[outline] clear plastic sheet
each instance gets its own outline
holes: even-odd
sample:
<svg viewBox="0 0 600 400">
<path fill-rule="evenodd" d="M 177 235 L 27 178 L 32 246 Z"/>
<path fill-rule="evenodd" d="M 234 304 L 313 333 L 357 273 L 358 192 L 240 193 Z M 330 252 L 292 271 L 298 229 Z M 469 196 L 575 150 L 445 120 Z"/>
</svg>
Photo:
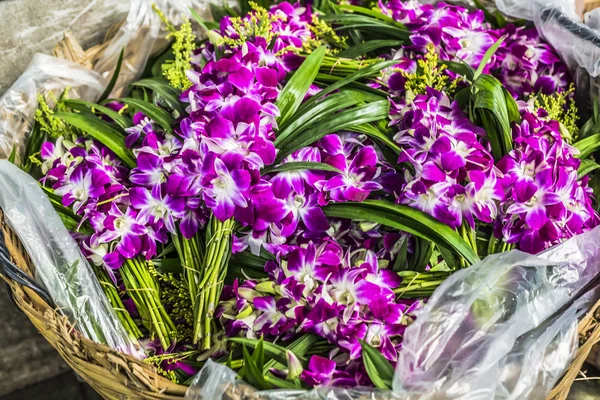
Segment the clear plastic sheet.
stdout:
<svg viewBox="0 0 600 400">
<path fill-rule="evenodd" d="M 141 358 L 143 354 L 130 339 L 101 288 L 97 279 L 78 246 L 67 230 L 45 194 L 36 180 L 6 160 L 0 160 L 0 206 L 9 225 L 18 236 L 35 266 L 34 277 L 37 282 L 42 284 L 57 306 L 84 336 L 98 343 L 103 343 L 121 352 Z"/>
<path fill-rule="evenodd" d="M 93 101 L 101 94 L 116 67 L 121 50 L 124 49 L 124 57 L 120 74 L 111 96 L 118 97 L 125 94 L 130 83 L 136 80 L 143 71 L 150 56 L 165 48 L 167 42 L 164 38 L 166 34 L 161 28 L 160 18 L 152 8 L 153 3 L 175 24 L 181 23 L 190 13 L 190 8 L 195 9 L 204 19 L 211 20 L 210 0 L 131 0 L 127 17 L 91 71 L 75 63 L 47 55 L 37 54 L 25 72 L 0 99 L 0 159 L 8 159 L 16 145 L 16 162 L 18 166 L 25 151 L 25 144 L 32 127 L 34 115 L 38 105 L 36 93 L 43 94 L 48 102 L 52 104 L 50 91 L 56 96 L 69 87 L 73 89 L 70 93 L 70 97 Z M 104 20 L 99 16 L 117 11 L 110 7 L 92 8 L 88 7 L 76 16 L 70 25 L 76 24 L 79 20 L 89 20 L 89 13 L 96 13 L 94 20 Z"/>
<path fill-rule="evenodd" d="M 36 54 L 24 73 L 0 99 L 0 159 L 8 159 L 16 145 L 16 163 L 20 162 L 25 150 L 27 136 L 31 129 L 33 120 L 38 104 L 36 94 L 43 94 L 51 101 L 50 93 L 55 96 L 59 96 L 67 87 L 71 87 L 70 97 L 91 101 L 95 99 L 103 92 L 105 84 L 101 76 L 95 72 L 70 61 L 42 54 Z"/>
<path fill-rule="evenodd" d="M 364 389 L 319 388 L 309 391 L 255 391 L 249 385 L 235 380 L 235 373 L 224 366 L 209 362 L 195 378 L 185 400 L 216 399 L 244 399 L 277 400 L 310 399 L 352 400 L 367 399 L 455 399 L 468 400 L 519 399 L 544 399 L 569 365 L 578 347 L 577 321 L 600 297 L 599 283 L 595 280 L 600 271 L 600 226 L 592 231 L 575 237 L 536 256 L 517 251 L 490 256 L 472 267 L 456 272 L 436 290 L 424 309 L 416 313 L 416 320 L 405 332 L 403 346 L 396 369 L 393 393 Z"/>
<path fill-rule="evenodd" d="M 589 290 L 600 270 L 600 244 L 597 240 L 600 227 L 535 256 L 517 251 L 488 257 L 480 263 L 452 275 L 438 288 L 406 332 L 396 371 L 394 390 L 409 394 L 413 398 L 429 398 L 434 395 L 442 398 L 479 399 L 531 399 L 544 398 L 568 366 L 577 348 L 577 318 L 588 310 L 600 293 L 597 289 Z"/>
</svg>

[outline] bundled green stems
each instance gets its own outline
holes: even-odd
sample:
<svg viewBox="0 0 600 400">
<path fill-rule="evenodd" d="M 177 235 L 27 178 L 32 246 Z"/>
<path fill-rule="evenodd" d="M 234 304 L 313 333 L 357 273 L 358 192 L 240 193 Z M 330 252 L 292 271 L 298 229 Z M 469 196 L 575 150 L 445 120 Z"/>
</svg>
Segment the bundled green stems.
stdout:
<svg viewBox="0 0 600 400">
<path fill-rule="evenodd" d="M 129 313 L 125 308 L 117 288 L 110 278 L 105 270 L 101 267 L 94 267 L 96 275 L 103 290 L 121 322 L 126 330 L 130 338 L 135 342 L 143 335 L 136 323 L 134 322 Z"/>
<path fill-rule="evenodd" d="M 194 310 L 194 316 L 197 312 L 198 300 L 198 289 L 202 277 L 204 253 L 204 247 L 201 235 L 199 234 L 190 239 L 186 239 L 183 235 L 173 235 L 173 240 L 178 254 L 182 263 L 184 278 L 187 283 L 189 293 Z"/>
<path fill-rule="evenodd" d="M 199 283 L 195 289 L 196 297 L 194 304 L 194 324 L 193 343 L 201 345 L 202 350 L 211 348 L 212 335 L 211 337 L 213 316 L 223 287 L 223 281 L 227 272 L 227 267 L 231 253 L 231 242 L 234 220 L 230 219 L 223 222 L 212 216 L 206 228 L 206 248 L 202 262 Z"/>
<path fill-rule="evenodd" d="M 166 349 L 170 346 L 176 334 L 176 328 L 165 309 L 160 299 L 159 285 L 155 277 L 149 270 L 144 259 L 140 257 L 126 260 L 120 271 L 127 291 L 133 300 L 142 318 L 143 323 L 151 332 L 154 337 L 158 337 L 163 348 Z"/>
</svg>

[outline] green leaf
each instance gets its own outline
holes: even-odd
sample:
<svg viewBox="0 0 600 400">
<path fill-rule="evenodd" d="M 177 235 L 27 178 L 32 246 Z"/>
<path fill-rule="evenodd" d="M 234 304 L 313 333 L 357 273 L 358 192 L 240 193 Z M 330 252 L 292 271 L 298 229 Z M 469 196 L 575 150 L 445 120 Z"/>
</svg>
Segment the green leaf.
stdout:
<svg viewBox="0 0 600 400">
<path fill-rule="evenodd" d="M 513 98 L 505 95 L 505 91 L 503 85 L 495 78 L 489 75 L 481 75 L 473 82 L 472 91 L 473 111 L 480 119 L 488 135 L 494 157 L 497 161 L 498 160 L 513 149 L 512 138 L 511 121 L 514 116 L 514 110 L 517 107 Z"/>
<path fill-rule="evenodd" d="M 280 149 L 276 162 L 280 162 L 288 155 L 299 149 L 317 141 L 326 135 L 344 130 L 350 126 L 364 124 L 382 119 L 387 118 L 389 113 L 389 102 L 386 100 L 381 100 L 350 109 L 345 110 L 335 115 L 328 121 L 307 130 L 299 135 L 290 135 L 289 140 Z"/>
<path fill-rule="evenodd" d="M 393 140 L 371 124 L 363 124 L 359 125 L 353 125 L 345 129 L 352 132 L 360 133 L 364 134 L 368 136 L 372 139 L 378 142 L 379 144 L 389 148 L 397 155 L 401 153 L 401 149 Z"/>
<path fill-rule="evenodd" d="M 304 357 L 314 344 L 320 340 L 320 337 L 311 333 L 307 333 L 309 334 L 304 334 L 295 340 L 286 347 L 286 350 L 292 351 L 296 355 L 303 365 L 307 365 L 308 361 Z M 272 368 L 279 369 L 283 369 L 287 364 L 287 360 L 280 362 L 274 359 L 272 359 L 265 364 L 263 372 L 266 373 Z"/>
<path fill-rule="evenodd" d="M 265 168 L 261 173 L 261 175 L 277 172 L 284 172 L 304 170 L 315 170 L 342 173 L 340 170 L 328 164 L 317 162 L 288 162 L 278 166 L 269 168 Z"/>
<path fill-rule="evenodd" d="M 336 26 L 333 30 L 338 30 L 355 29 L 367 33 L 375 34 L 379 37 L 384 37 L 398 39 L 403 41 L 409 38 L 410 33 L 406 28 L 380 20 L 380 19 L 365 15 L 353 14 L 331 14 L 322 16 L 319 18 Z"/>
<path fill-rule="evenodd" d="M 162 78 L 148 78 L 132 83 L 132 86 L 146 87 L 154 91 L 160 98 L 164 99 L 167 104 L 181 115 L 185 115 L 185 108 L 179 99 L 181 92 L 169 84 L 168 81 Z"/>
<path fill-rule="evenodd" d="M 121 69 L 124 53 L 124 48 L 122 48 L 113 74 L 109 83 L 100 97 L 97 101 L 99 103 L 103 101 L 108 98 L 114 87 L 116 83 Z"/>
<path fill-rule="evenodd" d="M 600 165 L 595 162 L 595 161 L 589 159 L 586 159 L 582 160 L 580 165 L 578 169 L 578 175 L 579 179 L 587 175 L 593 171 L 599 168 L 600 168 Z"/>
<path fill-rule="evenodd" d="M 102 143 L 115 153 L 115 155 L 123 161 L 130 169 L 136 167 L 136 162 L 132 152 L 126 147 L 123 134 L 117 130 L 110 124 L 90 114 L 82 114 L 63 112 L 56 112 L 54 116 L 75 127 Z"/>
<path fill-rule="evenodd" d="M 283 389 L 296 390 L 300 390 L 304 388 L 301 385 L 288 380 L 281 379 L 270 373 L 269 372 L 266 376 L 266 381 L 272 384 L 278 388 Z"/>
<path fill-rule="evenodd" d="M 367 200 L 361 203 L 350 202 L 346 203 L 334 203 L 322 208 L 327 216 L 362 221 L 370 221 L 403 231 L 428 240 L 440 246 L 447 247 L 463 258 L 470 264 L 480 261 L 478 256 L 456 231 L 433 217 L 421 211 L 408 206 L 400 205 L 383 200 Z"/>
<path fill-rule="evenodd" d="M 109 117 L 110 118 L 123 129 L 127 128 L 132 126 L 132 120 L 107 107 L 97 104 L 81 100 L 73 100 L 67 99 L 63 100 L 63 104 L 69 107 L 69 108 L 83 112 L 92 112 L 93 109 Z"/>
<path fill-rule="evenodd" d="M 337 54 L 338 57 L 349 58 L 353 59 L 367 54 L 375 50 L 382 48 L 395 47 L 399 47 L 405 42 L 401 40 L 371 40 L 365 42 L 354 45 Z"/>
<path fill-rule="evenodd" d="M 409 261 L 409 269 L 420 272 L 424 271 L 429 263 L 431 256 L 433 252 L 433 246 L 431 241 L 421 238 L 417 237 L 415 243 L 414 249 L 414 253 Z"/>
<path fill-rule="evenodd" d="M 382 70 L 398 63 L 397 60 L 390 60 L 377 63 L 363 69 L 361 69 L 346 77 L 338 80 L 331 85 L 325 88 L 318 93 L 307 100 L 302 105 L 298 110 L 299 115 L 300 114 L 313 103 L 318 101 L 325 96 L 351 83 L 371 76 L 377 74 Z"/>
<path fill-rule="evenodd" d="M 159 258 L 154 260 L 153 258 L 152 263 L 158 272 L 163 273 L 183 273 L 183 267 L 179 258 Z"/>
<path fill-rule="evenodd" d="M 17 145 L 13 145 L 13 147 L 10 155 L 8 159 L 9 162 L 13 164 L 15 163 L 17 151 Z"/>
<path fill-rule="evenodd" d="M 392 385 L 394 373 L 394 368 L 390 362 L 377 350 L 363 340 L 359 340 L 361 345 L 363 362 L 368 375 L 375 386 L 380 389 L 385 389 L 389 390 L 392 389 Z"/>
<path fill-rule="evenodd" d="M 174 60 L 175 58 L 172 47 L 170 45 L 165 51 L 156 58 L 150 69 L 151 73 L 152 77 L 159 78 L 163 77 L 163 71 L 162 66 L 166 64 L 168 60 Z"/>
<path fill-rule="evenodd" d="M 244 374 L 246 376 L 242 377 L 251 385 L 258 389 L 263 390 L 267 390 L 271 388 L 271 385 L 266 381 L 264 376 L 262 372 L 258 367 L 253 357 L 249 353 L 246 347 L 247 346 L 243 346 Z"/>
<path fill-rule="evenodd" d="M 276 103 L 281 113 L 278 122 L 279 124 L 283 124 L 291 117 L 301 104 L 316 76 L 318 72 L 323 59 L 325 55 L 326 48 L 322 46 L 312 52 L 304 61 L 285 86 L 277 98 Z"/>
<path fill-rule="evenodd" d="M 264 341 L 262 345 L 264 349 L 264 352 L 267 357 L 275 360 L 280 363 L 284 365 L 287 363 L 286 354 L 287 349 L 283 347 L 273 343 L 266 341 Z M 252 348 L 257 349 L 260 344 L 260 340 L 246 338 L 236 337 L 234 338 L 229 338 L 228 341 Z M 306 366 L 308 362 L 306 358 L 294 352 L 303 366 Z"/>
<path fill-rule="evenodd" d="M 166 131 L 169 133 L 174 133 L 173 130 L 172 125 L 176 119 L 172 115 L 165 110 L 149 102 L 140 99 L 128 98 L 122 98 L 117 100 L 122 102 L 142 112 L 149 118 L 155 122 L 159 125 Z"/>
<path fill-rule="evenodd" d="M 497 40 L 485 53 L 478 67 L 473 76 L 473 80 L 475 80 L 482 74 L 484 69 L 491 58 L 502 44 L 506 38 L 506 36 L 503 36 Z"/>
<path fill-rule="evenodd" d="M 582 159 L 586 159 L 589 155 L 595 152 L 600 149 L 600 133 L 595 133 L 597 134 L 592 134 L 588 136 L 573 143 L 573 146 L 579 150 L 581 153 L 575 156 Z"/>
<path fill-rule="evenodd" d="M 294 114 L 288 123 L 282 125 L 274 143 L 277 148 L 281 147 L 293 135 L 298 136 L 303 132 L 313 126 L 321 124 L 323 120 L 330 120 L 333 114 L 341 110 L 355 105 L 363 101 L 361 96 L 352 91 L 343 91 L 338 93 L 335 93 L 319 102 L 313 104 L 309 107 L 304 109 L 302 113 L 298 112 Z"/>
<path fill-rule="evenodd" d="M 371 9 L 363 7 L 343 4 L 338 6 L 339 10 L 347 11 L 351 14 L 352 13 L 364 15 L 372 17 L 376 19 L 387 23 L 395 26 L 402 29 L 407 29 L 405 25 L 388 16 L 378 9 Z"/>
<path fill-rule="evenodd" d="M 460 75 L 465 77 L 471 81 L 474 79 L 475 71 L 471 66 L 462 61 L 458 62 L 442 60 L 440 60 L 439 63 L 446 66 L 447 69 Z"/>
</svg>

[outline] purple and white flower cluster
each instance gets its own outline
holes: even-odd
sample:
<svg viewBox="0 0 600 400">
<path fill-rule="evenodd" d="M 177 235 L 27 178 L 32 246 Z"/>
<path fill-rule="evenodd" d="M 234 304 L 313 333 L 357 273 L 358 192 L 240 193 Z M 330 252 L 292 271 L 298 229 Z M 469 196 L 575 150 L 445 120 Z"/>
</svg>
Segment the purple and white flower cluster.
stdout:
<svg viewBox="0 0 600 400">
<path fill-rule="evenodd" d="M 598 225 L 600 221 L 592 203 L 593 195 L 586 176 L 579 181 L 577 171 L 581 161 L 575 155 L 579 152 L 562 139 L 558 122 L 554 121 L 546 121 L 538 116 L 544 116 L 545 111 L 540 109 L 534 113 L 525 108 L 522 112 L 523 122 L 512 129 L 516 147 L 498 162 L 498 167 L 504 176 L 502 180 L 505 196 L 501 204 L 500 218 L 494 223 L 498 234 L 508 243 L 518 243 L 522 250 L 532 253 L 536 253 L 564 239 L 586 231 Z"/>
<path fill-rule="evenodd" d="M 486 51 L 501 37 L 506 38 L 485 67 L 484 72 L 497 76 L 513 94 L 522 99 L 539 92 L 550 94 L 568 89 L 570 79 L 567 67 L 560 59 L 552 47 L 543 41 L 535 28 L 516 27 L 510 23 L 504 29 L 492 29 L 488 23 L 484 22 L 484 14 L 482 10 L 470 11 L 463 7 L 440 2 L 434 5 L 420 3 L 416 0 L 405 1 L 391 0 L 387 2 L 380 2 L 380 8 L 396 20 L 405 24 L 411 32 L 412 46 L 403 46 L 397 55 L 401 57 L 418 57 L 425 54 L 427 44 L 433 44 L 440 60 L 462 61 L 474 68 L 479 66 Z"/>
<path fill-rule="evenodd" d="M 485 136 L 485 131 L 473 125 L 468 118 L 455 102 L 451 103 L 445 94 L 430 89 L 427 94 L 417 96 L 412 103 L 400 111 L 400 115 L 395 115 L 398 132 L 394 138 L 401 146 L 402 151 L 397 162 L 406 162 L 413 166 L 414 174 L 407 170 L 404 175 L 405 184 L 397 195 L 397 202 L 419 209 L 435 217 L 453 228 L 459 228 L 464 222 L 474 229 L 476 220 L 483 223 L 492 223 L 498 215 L 497 203 L 505 198 L 503 192 L 493 158 L 482 140 Z"/>
<path fill-rule="evenodd" d="M 349 248 L 345 250 L 336 240 L 328 239 L 317 245 L 311 241 L 302 245 L 289 246 L 287 254 L 280 253 L 276 261 L 269 262 L 265 267 L 270 279 L 261 282 L 246 280 L 241 286 L 236 282 L 228 291 L 219 309 L 228 336 L 234 336 L 242 332 L 251 337 L 285 337 L 302 332 L 312 332 L 339 346 L 344 351 L 335 357 L 336 363 L 350 365 L 361 356 L 360 338 L 379 350 L 387 358 L 395 363 L 401 344 L 401 335 L 411 320 L 412 314 L 422 303 L 418 300 L 397 300 L 393 290 L 400 286 L 401 278 L 389 269 L 381 268 L 376 254 L 372 251 Z M 343 374 L 330 372 L 324 376 L 316 375 L 309 370 L 305 372 L 307 380 L 315 385 L 332 384 L 339 386 L 353 386 L 366 384 L 364 373 L 352 375 L 345 366 Z"/>
</svg>

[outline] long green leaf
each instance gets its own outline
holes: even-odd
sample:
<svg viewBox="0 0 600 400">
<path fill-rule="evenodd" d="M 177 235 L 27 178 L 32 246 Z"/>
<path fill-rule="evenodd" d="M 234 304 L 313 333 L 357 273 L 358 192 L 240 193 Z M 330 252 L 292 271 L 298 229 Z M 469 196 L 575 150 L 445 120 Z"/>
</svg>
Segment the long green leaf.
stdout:
<svg viewBox="0 0 600 400">
<path fill-rule="evenodd" d="M 121 69 L 124 53 L 124 48 L 122 48 L 113 74 L 109 83 L 100 97 L 97 101 L 99 103 L 105 100 L 109 96 L 113 89 L 116 83 Z"/>
<path fill-rule="evenodd" d="M 301 385 L 288 380 L 281 379 L 270 373 L 268 373 L 265 378 L 267 382 L 271 383 L 272 384 L 278 388 L 282 389 L 299 390 L 303 389 Z"/>
<path fill-rule="evenodd" d="M 320 340 L 320 337 L 314 334 L 310 333 L 311 334 L 305 334 L 299 337 L 291 343 L 286 346 L 286 350 L 292 351 L 299 359 L 306 359 L 304 357 L 313 345 Z M 287 358 L 285 362 L 279 362 L 275 359 L 271 359 L 270 361 L 266 362 L 262 373 L 267 373 L 271 368 L 279 369 L 283 369 L 287 364 Z"/>
<path fill-rule="evenodd" d="M 578 177 L 581 178 L 587 175 L 593 171 L 600 168 L 600 165 L 595 162 L 595 161 L 589 159 L 585 159 L 583 160 L 582 160 L 580 165 L 578 169 Z"/>
<path fill-rule="evenodd" d="M 596 133 L 588 136 L 574 143 L 573 142 L 573 146 L 579 150 L 580 154 L 577 155 L 578 158 L 583 159 L 587 158 L 591 154 L 599 150 L 600 148 L 600 133 Z"/>
<path fill-rule="evenodd" d="M 276 162 L 280 162 L 288 155 L 299 149 L 317 141 L 328 134 L 344 130 L 350 126 L 364 124 L 382 119 L 387 118 L 389 113 L 389 103 L 386 99 L 366 104 L 362 106 L 346 110 L 334 115 L 332 119 L 320 125 L 307 130 L 300 135 L 291 135 L 289 140 L 281 146 Z"/>
<path fill-rule="evenodd" d="M 341 110 L 355 105 L 363 101 L 362 97 L 354 91 L 343 91 L 338 93 L 335 93 L 328 97 L 317 103 L 313 103 L 311 107 L 306 108 L 302 113 L 298 112 L 285 124 L 281 128 L 274 143 L 276 147 L 280 147 L 288 140 L 291 135 L 299 135 L 304 131 L 313 126 L 320 124 L 324 120 L 331 119 L 333 114 Z"/>
<path fill-rule="evenodd" d="M 453 229 L 429 215 L 419 210 L 403 205 L 399 205 L 383 200 L 367 200 L 362 203 L 336 203 L 326 206 L 323 210 L 327 216 L 363 221 L 370 221 L 403 231 L 431 241 L 439 246 L 447 247 L 463 258 L 470 264 L 478 262 L 479 258 L 473 250 Z"/>
<path fill-rule="evenodd" d="M 244 379 L 250 384 L 256 388 L 262 390 L 266 390 L 271 388 L 271 385 L 266 381 L 264 376 L 261 370 L 256 363 L 253 357 L 249 353 L 246 347 L 244 345 L 243 349 L 244 371 Z"/>
<path fill-rule="evenodd" d="M 173 133 L 172 123 L 173 125 L 175 119 L 170 113 L 163 109 L 149 102 L 140 99 L 128 98 L 122 98 L 117 100 L 122 102 L 142 112 L 149 118 L 155 122 L 159 125 L 166 131 L 170 133 Z"/>
<path fill-rule="evenodd" d="M 271 358 L 284 365 L 287 363 L 286 352 L 288 349 L 273 343 L 266 341 L 263 342 L 264 351 L 265 355 L 269 358 Z M 260 340 L 238 337 L 234 338 L 229 338 L 228 341 L 236 343 L 252 348 L 258 348 Z M 296 355 L 303 366 L 306 366 L 308 362 L 306 358 L 301 355 L 296 354 Z"/>
<path fill-rule="evenodd" d="M 346 4 L 339 5 L 339 9 L 353 13 L 365 15 L 387 23 L 395 26 L 402 29 L 407 29 L 405 25 L 388 16 L 378 9 L 371 9 L 363 7 Z"/>
<path fill-rule="evenodd" d="M 179 99 L 181 92 L 172 86 L 163 78 L 148 78 L 132 83 L 132 86 L 146 87 L 154 91 L 160 98 L 164 99 L 169 106 L 175 110 L 181 115 L 185 114 L 185 108 Z"/>
<path fill-rule="evenodd" d="M 506 36 L 503 36 L 495 42 L 485 53 L 478 67 L 473 76 L 473 80 L 476 80 L 482 73 L 487 64 L 506 38 Z"/>
<path fill-rule="evenodd" d="M 404 41 L 398 40 L 371 40 L 361 43 L 357 44 L 337 54 L 337 56 L 347 58 L 353 59 L 360 56 L 365 55 L 373 51 L 381 48 L 394 47 L 398 47 L 402 45 Z"/>
<path fill-rule="evenodd" d="M 298 109 L 298 113 L 303 113 L 312 103 L 316 102 L 323 97 L 351 83 L 371 76 L 377 74 L 382 70 L 398 63 L 396 60 L 388 60 L 377 63 L 363 69 L 361 69 L 345 78 L 336 81 L 336 82 L 325 88 L 302 104 L 302 106 Z"/>
<path fill-rule="evenodd" d="M 135 159 L 131 151 L 126 147 L 123 134 L 117 130 L 110 124 L 90 114 L 80 114 L 64 112 L 57 112 L 54 116 L 77 128 L 102 143 L 115 153 L 117 157 L 121 159 L 128 167 L 133 168 L 136 166 Z"/>
<path fill-rule="evenodd" d="M 128 127 L 132 126 L 132 120 L 107 107 L 97 104 L 81 100 L 75 100 L 67 99 L 62 102 L 70 108 L 76 110 L 83 112 L 91 112 L 95 110 L 104 114 L 110 118 L 122 128 L 124 129 Z"/>
<path fill-rule="evenodd" d="M 325 15 L 320 18 L 326 21 L 336 25 L 335 30 L 355 29 L 366 32 L 380 35 L 380 37 L 394 38 L 401 40 L 407 40 L 411 33 L 405 28 L 396 25 L 392 25 L 379 19 L 364 15 L 352 14 L 334 14 L 330 15 Z"/>
<path fill-rule="evenodd" d="M 485 74 L 478 77 L 473 83 L 473 109 L 480 118 L 487 133 L 491 144 L 494 157 L 497 160 L 512 150 L 512 144 L 511 117 L 516 106 L 514 98 L 505 96 L 503 85 L 496 78 Z"/>
<path fill-rule="evenodd" d="M 391 389 L 394 373 L 394 368 L 390 362 L 377 350 L 363 340 L 359 340 L 361 345 L 363 362 L 368 375 L 375 386 L 380 389 Z"/>
<path fill-rule="evenodd" d="M 390 138 L 383 133 L 371 124 L 363 124 L 361 125 L 353 125 L 347 128 L 348 131 L 364 134 L 368 136 L 372 139 L 377 141 L 381 144 L 387 147 L 393 151 L 397 156 L 402 151 L 400 147 Z"/>
<path fill-rule="evenodd" d="M 317 162 L 289 162 L 270 168 L 265 168 L 261 173 L 261 175 L 277 172 L 302 171 L 300 170 L 315 170 L 332 172 L 339 173 L 343 173 L 340 170 L 328 164 Z"/>
<path fill-rule="evenodd" d="M 281 114 L 278 120 L 278 124 L 283 124 L 291 117 L 301 104 L 316 76 L 318 72 L 326 51 L 326 47 L 319 47 L 310 54 L 303 62 L 299 68 L 292 76 L 279 95 L 276 102 Z"/>
</svg>

